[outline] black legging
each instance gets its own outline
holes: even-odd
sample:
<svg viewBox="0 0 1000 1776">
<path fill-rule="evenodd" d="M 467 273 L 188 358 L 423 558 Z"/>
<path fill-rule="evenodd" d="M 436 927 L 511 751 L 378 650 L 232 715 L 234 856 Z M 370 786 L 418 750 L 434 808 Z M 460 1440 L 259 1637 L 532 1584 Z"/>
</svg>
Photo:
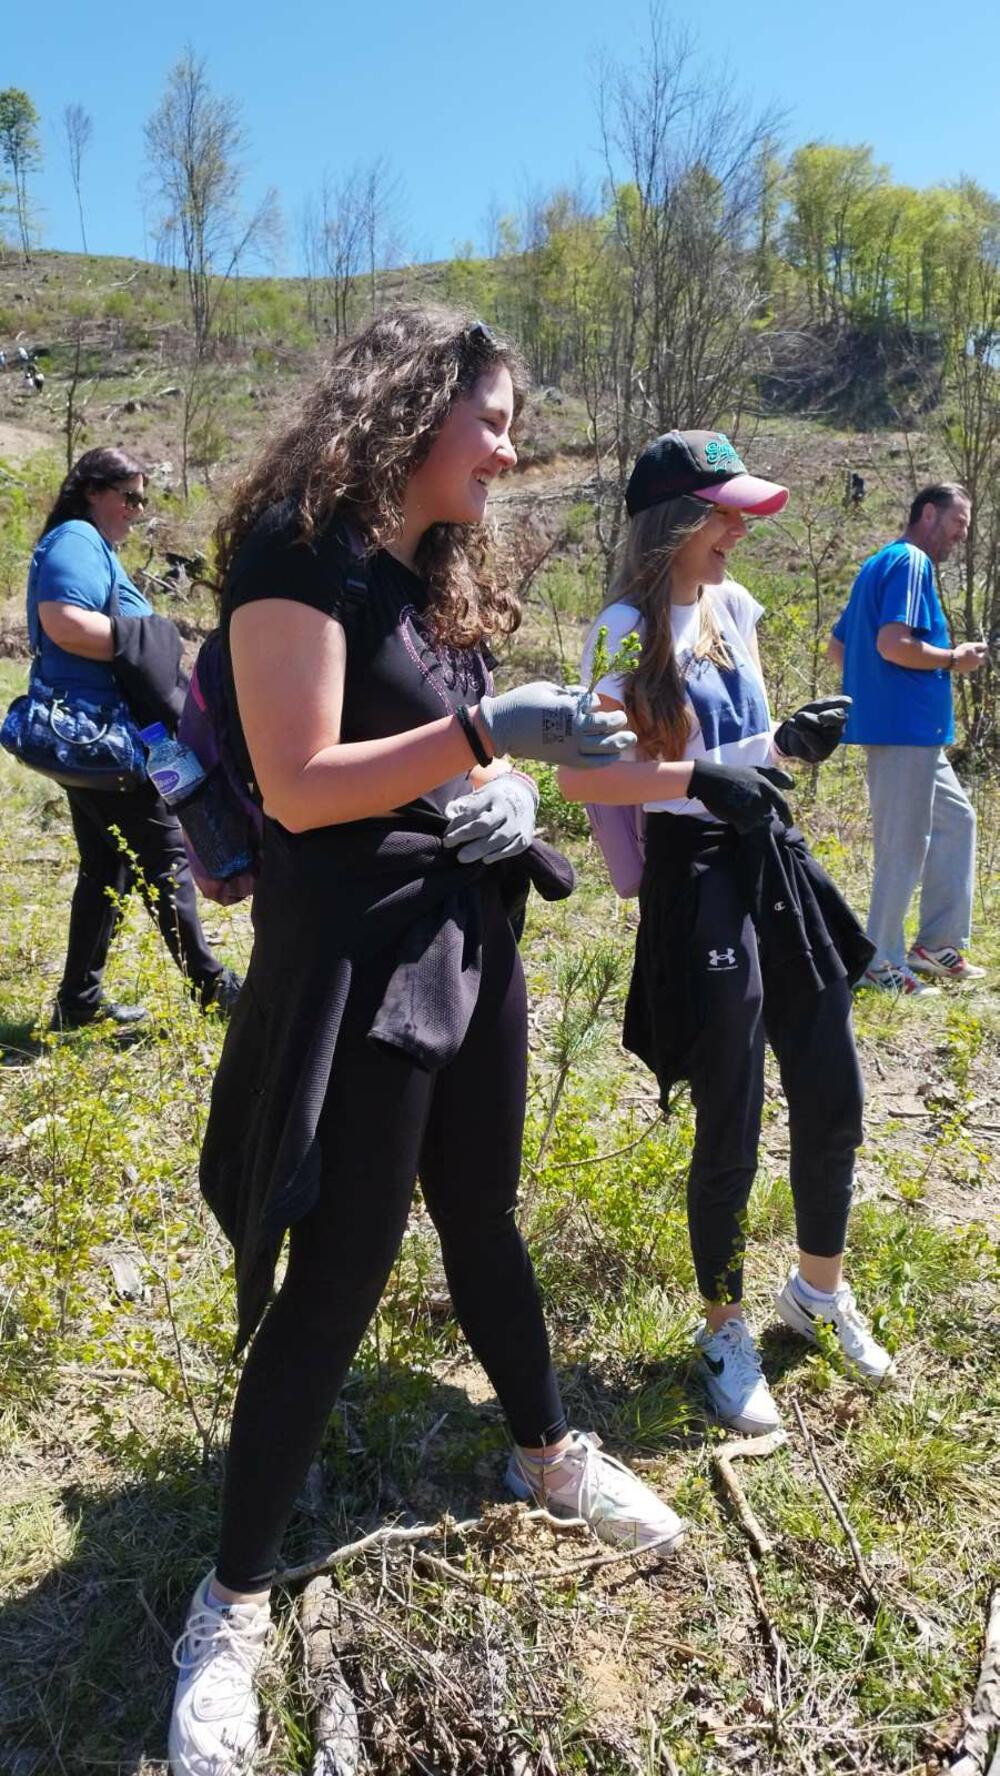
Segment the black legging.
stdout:
<svg viewBox="0 0 1000 1776">
<path fill-rule="evenodd" d="M 776 1054 L 789 1113 L 790 1173 L 799 1248 L 811 1254 L 833 1257 L 844 1250 L 856 1151 L 862 1139 L 863 1084 L 851 1024 L 851 993 L 845 980 L 831 981 L 821 991 L 782 989 L 776 980 L 762 981 L 756 934 L 731 868 L 723 860 L 700 876 L 698 910 L 686 965 L 696 970 L 705 1015 L 691 1058 L 689 1081 L 696 1114 L 695 1141 L 688 1182 L 688 1216 L 697 1280 L 704 1299 L 715 1302 L 741 1300 L 745 1216 L 757 1163 L 764 1090 L 764 1037 Z"/>
<path fill-rule="evenodd" d="M 95 1011 L 100 1001 L 103 973 L 110 944 L 120 917 L 119 900 L 132 883 L 134 874 L 110 828 L 118 827 L 129 850 L 135 853 L 141 870 L 140 884 L 151 916 L 156 921 L 174 960 L 204 994 L 221 973 L 224 965 L 209 949 L 198 916 L 194 887 L 177 818 L 150 785 L 123 794 L 76 789 L 66 791 L 81 863 L 71 905 L 66 961 L 56 1004 L 67 1016 Z M 146 888 L 157 889 L 156 905 L 145 893 Z"/>
<path fill-rule="evenodd" d="M 237 1591 L 263 1590 L 272 1580 L 285 1527 L 351 1362 L 380 1298 L 402 1241 L 417 1173 L 441 1243 L 446 1274 L 458 1320 L 498 1395 L 516 1442 L 538 1447 L 563 1435 L 566 1425 L 532 1266 L 513 1216 L 520 1166 L 526 1072 L 526 995 L 520 959 L 499 898 L 487 877 L 482 890 L 485 925 L 481 990 L 467 1037 L 451 1065 L 431 1075 L 400 1054 L 366 1040 L 393 959 L 355 978 L 337 1043 L 333 1074 L 319 1129 L 324 1158 L 320 1201 L 291 1231 L 287 1273 L 251 1347 L 236 1399 L 224 1487 L 218 1578 Z"/>
</svg>

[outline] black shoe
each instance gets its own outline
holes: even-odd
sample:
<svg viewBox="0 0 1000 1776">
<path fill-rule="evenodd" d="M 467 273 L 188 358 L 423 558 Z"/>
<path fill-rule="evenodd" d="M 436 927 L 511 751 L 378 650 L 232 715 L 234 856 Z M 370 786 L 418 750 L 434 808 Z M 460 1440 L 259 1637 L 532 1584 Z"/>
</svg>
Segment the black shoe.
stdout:
<svg viewBox="0 0 1000 1776">
<path fill-rule="evenodd" d="M 96 1004 L 81 1007 L 65 1008 L 56 1001 L 49 1027 L 54 1032 L 79 1029 L 103 1019 L 109 1020 L 121 1029 L 127 1029 L 143 1022 L 148 1015 L 145 1007 L 137 1004 L 129 1005 L 111 1001 L 101 997 Z"/>
<path fill-rule="evenodd" d="M 214 1009 L 223 1018 L 228 1019 L 234 1010 L 243 984 L 242 979 L 231 969 L 225 968 L 203 986 L 201 992 L 201 1007 L 203 1011 Z"/>
</svg>

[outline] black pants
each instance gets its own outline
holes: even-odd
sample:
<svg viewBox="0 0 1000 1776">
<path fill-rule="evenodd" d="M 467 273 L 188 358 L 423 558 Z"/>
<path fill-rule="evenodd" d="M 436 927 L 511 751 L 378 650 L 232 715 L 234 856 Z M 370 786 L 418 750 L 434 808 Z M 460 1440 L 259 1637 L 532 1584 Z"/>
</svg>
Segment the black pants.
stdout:
<svg viewBox="0 0 1000 1776">
<path fill-rule="evenodd" d="M 851 1022 L 851 995 L 846 981 L 831 981 L 820 991 L 763 986 L 755 931 L 731 869 L 723 862 L 703 874 L 689 964 L 698 971 L 706 1013 L 691 1056 L 689 1079 L 696 1116 L 695 1142 L 688 1182 L 688 1216 L 698 1285 L 705 1300 L 717 1302 L 741 1300 L 745 1215 L 756 1168 L 763 1102 L 765 1037 L 777 1057 L 789 1114 L 791 1183 L 799 1248 L 818 1256 L 835 1256 L 844 1249 L 856 1150 L 862 1139 L 863 1086 Z"/>
<path fill-rule="evenodd" d="M 394 958 L 355 977 L 336 1047 L 333 1074 L 320 1125 L 324 1165 L 319 1203 L 291 1229 L 287 1273 L 251 1347 L 237 1395 L 225 1479 L 218 1575 L 223 1584 L 242 1592 L 264 1589 L 273 1575 L 286 1524 L 346 1374 L 385 1287 L 403 1236 L 417 1174 L 440 1240 L 447 1279 L 459 1321 L 501 1402 L 516 1441 L 530 1447 L 552 1442 L 566 1427 L 533 1270 L 514 1218 L 521 1152 L 526 1076 L 526 995 L 520 959 L 498 895 L 488 882 L 482 888 L 485 925 L 481 992 L 465 1042 L 451 1065 L 432 1075 L 402 1055 L 365 1039 Z"/>
<path fill-rule="evenodd" d="M 209 949 L 198 917 L 194 887 L 177 818 L 150 786 L 120 794 L 78 789 L 66 790 L 81 863 L 71 905 L 67 954 L 56 1006 L 66 1014 L 85 1014 L 98 1006 L 109 947 L 120 917 L 119 900 L 133 884 L 133 871 L 110 828 L 117 827 L 130 851 L 134 852 L 141 870 L 140 887 L 173 958 L 198 989 L 206 989 L 222 971 L 222 964 Z M 155 906 L 146 893 L 147 888 L 159 891 Z"/>
</svg>

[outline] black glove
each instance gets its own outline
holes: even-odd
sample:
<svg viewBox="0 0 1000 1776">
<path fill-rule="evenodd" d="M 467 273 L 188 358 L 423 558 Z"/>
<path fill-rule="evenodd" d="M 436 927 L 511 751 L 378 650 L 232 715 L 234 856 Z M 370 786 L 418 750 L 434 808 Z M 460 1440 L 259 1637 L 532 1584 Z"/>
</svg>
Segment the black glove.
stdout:
<svg viewBox="0 0 1000 1776">
<path fill-rule="evenodd" d="M 712 815 L 731 824 L 741 833 L 767 822 L 775 812 L 787 827 L 793 824 L 792 812 L 778 790 L 792 786 L 795 780 L 786 772 L 776 768 L 728 766 L 696 759 L 687 792 L 692 799 L 700 800 Z"/>
<path fill-rule="evenodd" d="M 773 743 L 782 755 L 815 764 L 827 760 L 840 742 L 852 701 L 849 696 L 831 696 L 808 702 L 777 727 Z"/>
</svg>

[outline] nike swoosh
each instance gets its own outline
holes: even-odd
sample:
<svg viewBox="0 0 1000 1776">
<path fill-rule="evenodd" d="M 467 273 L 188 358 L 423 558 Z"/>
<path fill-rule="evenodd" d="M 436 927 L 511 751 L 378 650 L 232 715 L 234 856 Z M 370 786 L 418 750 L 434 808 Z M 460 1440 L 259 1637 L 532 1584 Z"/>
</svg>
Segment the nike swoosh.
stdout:
<svg viewBox="0 0 1000 1776">
<path fill-rule="evenodd" d="M 722 1374 L 725 1365 L 722 1359 L 713 1359 L 705 1353 L 703 1360 L 706 1366 L 714 1376 L 718 1376 Z"/>
</svg>

